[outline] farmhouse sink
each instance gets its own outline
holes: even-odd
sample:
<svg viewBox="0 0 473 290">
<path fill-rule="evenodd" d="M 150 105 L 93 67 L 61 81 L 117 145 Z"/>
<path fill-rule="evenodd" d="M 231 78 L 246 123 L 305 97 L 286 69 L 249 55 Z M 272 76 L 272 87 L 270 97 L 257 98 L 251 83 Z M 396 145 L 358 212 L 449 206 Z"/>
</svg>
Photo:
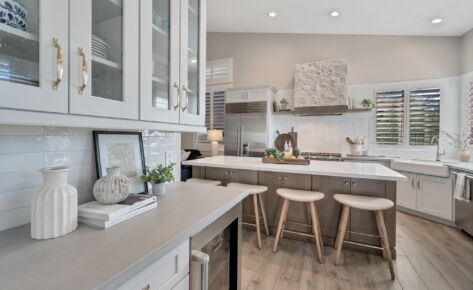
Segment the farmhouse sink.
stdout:
<svg viewBox="0 0 473 290">
<path fill-rule="evenodd" d="M 391 165 L 392 169 L 401 171 L 421 174 L 440 177 L 449 177 L 449 167 L 444 164 L 440 162 L 435 161 L 417 160 L 392 160 Z"/>
</svg>

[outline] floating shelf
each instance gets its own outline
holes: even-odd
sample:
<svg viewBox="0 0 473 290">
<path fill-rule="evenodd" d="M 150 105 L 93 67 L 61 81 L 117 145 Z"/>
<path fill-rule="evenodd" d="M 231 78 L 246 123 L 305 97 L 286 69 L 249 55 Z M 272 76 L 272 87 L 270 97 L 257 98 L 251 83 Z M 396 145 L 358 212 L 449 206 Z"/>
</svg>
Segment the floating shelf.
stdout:
<svg viewBox="0 0 473 290">
<path fill-rule="evenodd" d="M 121 65 L 117 63 L 100 57 L 93 55 L 92 57 L 92 61 L 94 62 L 114 69 L 121 70 L 122 66 Z"/>
<path fill-rule="evenodd" d="M 153 76 L 152 79 L 152 81 L 160 84 L 167 85 L 168 83 L 167 81 L 158 77 Z"/>
</svg>

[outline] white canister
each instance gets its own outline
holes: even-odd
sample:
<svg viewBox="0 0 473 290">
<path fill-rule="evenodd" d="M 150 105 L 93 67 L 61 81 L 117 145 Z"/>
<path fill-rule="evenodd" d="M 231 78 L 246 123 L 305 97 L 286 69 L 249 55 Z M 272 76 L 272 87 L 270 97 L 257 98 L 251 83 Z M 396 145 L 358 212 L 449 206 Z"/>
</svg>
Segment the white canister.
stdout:
<svg viewBox="0 0 473 290">
<path fill-rule="evenodd" d="M 73 231 L 77 228 L 78 203 L 77 190 L 72 186 L 67 183 L 69 168 L 65 167 L 54 167 L 41 170 L 43 178 L 43 187 L 33 194 L 31 206 L 31 237 L 34 239 L 46 239 L 55 238 L 64 235 Z"/>
<path fill-rule="evenodd" d="M 363 155 L 363 145 L 361 144 L 350 144 L 350 154 L 353 155 L 359 156 Z"/>
<path fill-rule="evenodd" d="M 126 176 L 120 175 L 120 167 L 111 167 L 106 169 L 107 175 L 103 177 L 96 181 L 93 188 L 93 194 L 95 198 L 99 203 L 108 205 L 113 204 L 119 203 L 127 198 L 129 194 L 129 190 L 130 180 Z"/>
</svg>

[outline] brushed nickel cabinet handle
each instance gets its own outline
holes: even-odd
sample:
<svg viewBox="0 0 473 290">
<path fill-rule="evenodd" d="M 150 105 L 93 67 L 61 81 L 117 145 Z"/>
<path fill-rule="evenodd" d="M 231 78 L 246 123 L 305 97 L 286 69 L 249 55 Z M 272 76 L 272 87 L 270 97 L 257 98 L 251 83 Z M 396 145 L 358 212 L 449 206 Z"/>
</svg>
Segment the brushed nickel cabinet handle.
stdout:
<svg viewBox="0 0 473 290">
<path fill-rule="evenodd" d="M 417 186 L 418 190 L 421 190 L 420 181 L 420 179 L 418 179 L 417 182 Z"/>
<path fill-rule="evenodd" d="M 63 78 L 64 69 L 63 62 L 63 57 L 62 48 L 57 38 L 53 38 L 53 47 L 56 48 L 56 80 L 53 81 L 53 86 L 52 86 L 54 90 L 58 90 L 59 85 L 61 82 Z"/>
<path fill-rule="evenodd" d="M 411 185 L 412 189 L 415 189 L 415 180 L 416 179 L 412 178 Z"/>
<path fill-rule="evenodd" d="M 176 95 L 172 95 L 173 101 L 172 99 L 173 106 L 173 110 L 176 111 L 178 109 L 180 101 L 180 90 L 179 86 L 175 81 L 172 90 L 173 93 L 175 88 L 176 90 Z M 176 100 L 176 104 L 174 106 L 174 100 Z"/>
<path fill-rule="evenodd" d="M 287 179 L 288 181 L 288 177 L 284 177 L 285 182 Z"/>
<path fill-rule="evenodd" d="M 278 180 L 281 180 L 282 178 L 282 176 L 278 176 Z"/>
<path fill-rule="evenodd" d="M 350 183 L 348 182 L 350 181 L 346 181 L 344 182 L 345 186 L 349 186 Z"/>
<path fill-rule="evenodd" d="M 181 104 L 182 113 L 183 111 L 184 113 L 187 109 L 188 105 L 188 95 L 189 91 L 184 84 L 182 87 L 182 91 L 184 91 L 184 97 L 181 96 L 181 101 L 185 99 L 184 105 Z"/>
<path fill-rule="evenodd" d="M 356 186 L 359 184 L 355 181 L 353 181 L 352 184 L 352 186 Z"/>
<path fill-rule="evenodd" d="M 148 284 L 141 289 L 143 290 L 149 290 L 150 288 L 150 284 Z"/>
<path fill-rule="evenodd" d="M 80 47 L 79 50 L 79 54 L 82 58 L 82 74 L 83 80 L 82 85 L 81 85 L 79 90 L 79 94 L 83 94 L 88 83 L 88 65 L 86 56 L 84 51 L 82 47 Z"/>
</svg>

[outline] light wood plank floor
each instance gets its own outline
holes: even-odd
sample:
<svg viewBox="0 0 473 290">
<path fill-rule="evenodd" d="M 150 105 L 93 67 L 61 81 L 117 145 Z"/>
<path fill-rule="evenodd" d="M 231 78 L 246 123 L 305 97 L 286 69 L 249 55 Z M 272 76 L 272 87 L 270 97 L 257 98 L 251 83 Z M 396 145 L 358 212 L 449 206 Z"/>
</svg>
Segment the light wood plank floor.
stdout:
<svg viewBox="0 0 473 290">
<path fill-rule="evenodd" d="M 408 289 L 437 289 L 441 290 L 452 289 L 473 290 L 473 239 L 455 229 L 402 213 L 397 213 L 397 258 L 394 262 L 396 274 L 396 280 L 390 280 L 388 265 L 382 258 L 378 256 L 343 250 L 342 265 L 334 267 L 335 250 L 331 247 L 326 245 L 325 250 L 325 263 L 321 265 L 316 261 L 315 244 L 285 239 L 280 240 L 279 250 L 276 254 L 272 252 L 274 238 L 262 235 L 262 250 L 257 249 L 255 231 L 243 230 L 242 289 L 282 289 L 286 290 L 295 289 Z"/>
</svg>

